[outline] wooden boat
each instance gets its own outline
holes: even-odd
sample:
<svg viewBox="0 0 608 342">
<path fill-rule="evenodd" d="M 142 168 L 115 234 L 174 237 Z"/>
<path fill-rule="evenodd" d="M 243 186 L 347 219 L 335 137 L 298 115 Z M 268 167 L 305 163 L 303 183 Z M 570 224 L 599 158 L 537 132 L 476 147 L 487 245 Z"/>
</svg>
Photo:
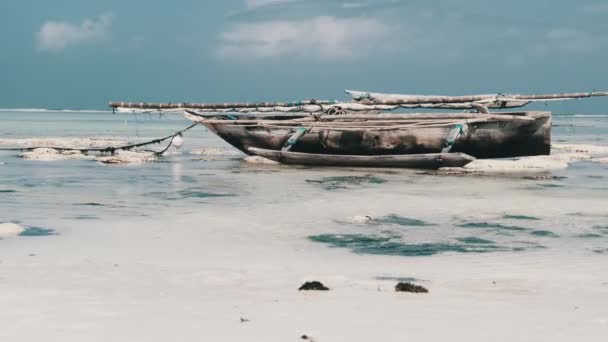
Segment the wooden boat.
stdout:
<svg viewBox="0 0 608 342">
<path fill-rule="evenodd" d="M 255 155 L 286 164 L 308 165 L 319 166 L 334 166 L 396 168 L 410 168 L 437 169 L 443 167 L 462 167 L 476 159 L 464 153 L 444 153 L 422 154 L 398 155 L 376 155 L 372 156 L 352 155 L 335 155 L 304 153 L 287 151 L 281 151 L 253 148 L 248 149 L 249 152 Z"/>
<path fill-rule="evenodd" d="M 530 111 L 490 113 L 491 109 L 519 108 L 530 103 L 608 96 L 608 92 L 588 92 L 527 95 L 502 93 L 460 96 L 390 94 L 356 91 L 347 91 L 353 100 L 345 102 L 330 100 L 310 100 L 294 102 L 173 103 L 111 102 L 112 111 L 143 112 L 155 111 L 167 113 L 182 112 L 187 119 L 204 125 L 233 146 L 248 154 L 264 154 L 272 159 L 288 162 L 341 165 L 376 165 L 386 163 L 391 160 L 400 165 L 437 165 L 439 157 L 442 163 L 452 163 L 452 160 L 467 161 L 460 153 L 477 158 L 500 158 L 551 154 L 551 112 Z M 400 111 L 413 108 L 473 110 L 477 113 L 402 114 L 386 114 L 391 111 Z M 456 153 L 446 158 L 448 152 Z"/>
<path fill-rule="evenodd" d="M 287 118 L 279 120 L 232 120 L 200 119 L 199 122 L 238 149 L 248 154 L 252 154 L 251 148 L 279 151 L 285 147 L 288 142 L 298 131 L 306 130 L 296 141 L 290 145 L 291 151 L 310 154 L 375 156 L 396 155 L 431 154 L 445 152 L 460 152 L 478 158 L 499 158 L 550 154 L 551 112 L 513 112 L 511 113 L 450 113 L 428 114 L 366 114 L 324 115 L 308 116 L 295 119 Z"/>
</svg>

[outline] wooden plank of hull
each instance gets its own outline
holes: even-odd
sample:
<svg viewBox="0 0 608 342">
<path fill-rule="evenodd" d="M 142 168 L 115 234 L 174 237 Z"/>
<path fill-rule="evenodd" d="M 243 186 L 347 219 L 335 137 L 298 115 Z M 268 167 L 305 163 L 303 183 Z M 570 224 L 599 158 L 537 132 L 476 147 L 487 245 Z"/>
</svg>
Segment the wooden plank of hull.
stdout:
<svg viewBox="0 0 608 342">
<path fill-rule="evenodd" d="M 289 164 L 323 166 L 373 167 L 392 168 L 413 168 L 436 169 L 442 167 L 462 167 L 476 159 L 463 153 L 446 153 L 424 154 L 400 155 L 380 155 L 374 156 L 352 155 L 338 155 L 316 154 L 282 151 L 278 151 L 255 148 L 250 148 L 249 151 L 253 154 L 279 162 Z"/>
<path fill-rule="evenodd" d="M 312 127 L 310 132 L 299 139 L 297 144 L 293 146 L 292 151 L 305 153 L 339 155 L 389 155 L 439 153 L 445 145 L 451 126 L 414 127 L 391 130 L 384 130 L 376 128 L 365 128 L 344 130 L 328 127 L 315 127 L 313 123 L 295 123 L 291 125 L 269 125 L 239 124 L 228 121 L 212 121 L 204 124 L 224 140 L 247 154 L 252 154 L 248 149 L 252 147 L 279 151 L 285 143 L 298 127 Z M 462 152 L 477 158 L 500 158 L 550 154 L 551 115 L 540 115 L 532 120 L 517 120 L 509 121 L 493 120 L 473 122 L 469 125 L 467 135 L 457 140 L 453 146 L 452 152 Z"/>
</svg>

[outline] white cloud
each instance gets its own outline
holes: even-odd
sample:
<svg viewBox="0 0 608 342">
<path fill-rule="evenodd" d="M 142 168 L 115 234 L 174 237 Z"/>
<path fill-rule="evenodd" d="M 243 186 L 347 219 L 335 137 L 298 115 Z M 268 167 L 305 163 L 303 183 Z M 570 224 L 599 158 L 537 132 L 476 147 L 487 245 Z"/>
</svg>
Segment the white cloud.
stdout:
<svg viewBox="0 0 608 342">
<path fill-rule="evenodd" d="M 300 57 L 325 60 L 351 58 L 366 54 L 383 45 L 390 45 L 387 41 L 388 36 L 394 32 L 393 28 L 372 18 L 339 18 L 322 16 L 293 21 L 276 20 L 261 22 L 237 24 L 221 35 L 221 43 L 218 53 L 223 58 L 247 60 L 276 59 L 282 57 Z"/>
<path fill-rule="evenodd" d="M 597 39 L 590 33 L 576 29 L 564 27 L 562 28 L 556 28 L 551 30 L 546 33 L 546 39 L 544 42 L 552 51 L 568 52 L 578 54 L 585 53 L 601 47 L 604 43 L 604 39 Z"/>
<path fill-rule="evenodd" d="M 591 4 L 583 6 L 583 11 L 590 14 L 604 14 L 608 13 L 608 4 L 604 3 L 594 3 L 596 4 Z"/>
<path fill-rule="evenodd" d="M 67 22 L 55 21 L 48 21 L 44 23 L 37 35 L 38 41 L 38 48 L 43 51 L 50 51 L 57 52 L 78 45 L 101 41 L 109 39 L 111 35 L 112 15 L 102 15 L 96 18 L 83 20 L 81 24 L 72 24 Z"/>
<path fill-rule="evenodd" d="M 254 8 L 279 3 L 284 3 L 296 1 L 297 0 L 246 0 L 246 4 L 248 8 Z"/>
</svg>

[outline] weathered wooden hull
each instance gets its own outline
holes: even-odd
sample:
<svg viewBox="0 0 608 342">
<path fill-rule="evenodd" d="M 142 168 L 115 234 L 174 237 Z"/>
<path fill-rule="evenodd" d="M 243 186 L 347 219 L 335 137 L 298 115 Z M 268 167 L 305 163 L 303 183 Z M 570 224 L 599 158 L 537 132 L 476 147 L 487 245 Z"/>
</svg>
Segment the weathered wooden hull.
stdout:
<svg viewBox="0 0 608 342">
<path fill-rule="evenodd" d="M 445 153 L 423 154 L 395 155 L 377 155 L 373 156 L 351 155 L 331 155 L 269 150 L 256 148 L 249 148 L 249 152 L 262 157 L 286 164 L 322 166 L 339 166 L 381 168 L 406 168 L 429 169 L 437 169 L 443 167 L 463 167 L 476 159 L 463 153 Z"/>
<path fill-rule="evenodd" d="M 308 128 L 309 132 L 298 140 L 290 151 L 315 154 L 340 155 L 398 155 L 440 153 L 445 146 L 450 132 L 455 126 L 426 124 L 425 120 L 429 122 L 433 119 L 420 119 L 415 126 L 377 123 L 382 121 L 365 122 L 357 121 L 337 121 L 330 124 L 326 123 L 305 122 L 299 123 L 275 121 L 262 123 L 225 120 L 223 121 L 213 120 L 202 123 L 224 140 L 247 154 L 251 154 L 248 148 L 259 148 L 269 150 L 280 150 L 297 129 L 301 127 Z M 511 113 L 514 120 L 503 119 L 497 115 L 485 116 L 488 114 L 443 114 L 442 118 L 453 118 L 466 117 L 468 129 L 465 135 L 456 140 L 450 152 L 461 152 L 477 158 L 499 158 L 550 154 L 551 113 L 546 112 Z M 512 115 L 519 115 L 520 119 Z"/>
</svg>

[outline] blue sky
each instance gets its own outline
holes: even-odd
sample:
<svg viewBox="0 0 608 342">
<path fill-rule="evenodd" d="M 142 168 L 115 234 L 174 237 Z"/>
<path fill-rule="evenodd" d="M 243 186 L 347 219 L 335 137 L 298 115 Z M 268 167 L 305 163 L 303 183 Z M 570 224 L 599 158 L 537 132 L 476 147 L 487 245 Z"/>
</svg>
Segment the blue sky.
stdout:
<svg viewBox="0 0 608 342">
<path fill-rule="evenodd" d="M 219 101 L 296 100 L 304 98 L 343 98 L 342 89 L 355 89 L 386 92 L 437 94 L 456 94 L 507 92 L 542 92 L 608 90 L 608 3 L 604 0 L 566 1 L 562 0 L 460 1 L 442 0 L 278 0 L 174 1 L 7 0 L 0 3 L 0 69 L 3 81 L 0 85 L 0 108 L 104 108 L 108 100 L 157 101 Z M 572 111 L 607 112 L 608 98 L 568 104 L 556 108 Z"/>
</svg>

